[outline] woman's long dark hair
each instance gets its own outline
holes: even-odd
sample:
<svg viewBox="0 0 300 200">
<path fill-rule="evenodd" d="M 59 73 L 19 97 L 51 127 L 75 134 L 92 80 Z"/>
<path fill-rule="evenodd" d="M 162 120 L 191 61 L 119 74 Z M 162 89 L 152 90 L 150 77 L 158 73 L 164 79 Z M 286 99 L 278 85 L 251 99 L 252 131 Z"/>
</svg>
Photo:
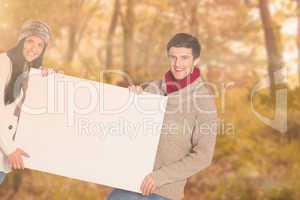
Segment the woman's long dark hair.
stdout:
<svg viewBox="0 0 300 200">
<path fill-rule="evenodd" d="M 25 39 L 19 41 L 17 45 L 13 48 L 7 51 L 7 56 L 9 57 L 12 64 L 12 71 L 10 79 L 5 87 L 4 98 L 5 105 L 8 105 L 14 102 L 20 95 L 23 82 L 28 79 L 28 73 L 23 73 L 27 71 L 26 70 L 25 65 L 27 64 L 28 65 L 28 69 L 29 71 L 31 67 L 35 68 L 39 68 L 42 64 L 44 53 L 46 48 L 46 44 L 41 54 L 38 58 L 31 62 L 30 63 L 26 61 L 24 55 L 23 56 L 23 51 Z"/>
</svg>

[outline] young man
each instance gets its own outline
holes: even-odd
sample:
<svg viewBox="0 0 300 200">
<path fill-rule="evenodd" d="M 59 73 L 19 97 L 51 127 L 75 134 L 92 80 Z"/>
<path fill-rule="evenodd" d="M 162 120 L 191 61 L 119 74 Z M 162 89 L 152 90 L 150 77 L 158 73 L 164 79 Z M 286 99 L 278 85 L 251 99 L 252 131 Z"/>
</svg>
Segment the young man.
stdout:
<svg viewBox="0 0 300 200">
<path fill-rule="evenodd" d="M 156 160 L 153 173 L 147 175 L 144 179 L 140 189 L 143 195 L 131 192 L 116 189 L 109 195 L 108 200 L 129 200 L 133 199 L 138 200 L 162 200 L 169 199 L 178 200 L 184 198 L 184 188 L 187 181 L 187 178 L 203 170 L 209 166 L 212 161 L 216 137 L 217 117 L 217 113 L 214 99 L 212 95 L 201 78 L 200 69 L 197 67 L 199 63 L 201 47 L 198 40 L 191 35 L 184 33 L 178 33 L 169 42 L 167 46 L 167 51 L 170 64 L 170 68 L 162 80 L 152 82 L 146 87 L 145 91 L 168 96 L 168 101 L 159 143 Z M 140 92 L 142 88 L 135 86 L 128 88 L 135 92 Z"/>
</svg>

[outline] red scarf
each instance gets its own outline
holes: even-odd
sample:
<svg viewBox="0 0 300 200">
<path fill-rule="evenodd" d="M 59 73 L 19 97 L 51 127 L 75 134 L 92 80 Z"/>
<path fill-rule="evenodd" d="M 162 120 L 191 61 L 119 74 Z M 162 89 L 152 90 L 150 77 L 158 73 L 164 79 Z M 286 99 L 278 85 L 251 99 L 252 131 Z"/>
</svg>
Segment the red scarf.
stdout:
<svg viewBox="0 0 300 200">
<path fill-rule="evenodd" d="M 167 89 L 167 94 L 169 94 L 171 93 L 179 90 L 194 82 L 194 81 L 200 77 L 200 70 L 198 67 L 194 67 L 193 72 L 191 73 L 186 77 L 184 79 L 178 80 L 175 79 L 170 70 L 165 74 L 165 78 Z"/>
</svg>

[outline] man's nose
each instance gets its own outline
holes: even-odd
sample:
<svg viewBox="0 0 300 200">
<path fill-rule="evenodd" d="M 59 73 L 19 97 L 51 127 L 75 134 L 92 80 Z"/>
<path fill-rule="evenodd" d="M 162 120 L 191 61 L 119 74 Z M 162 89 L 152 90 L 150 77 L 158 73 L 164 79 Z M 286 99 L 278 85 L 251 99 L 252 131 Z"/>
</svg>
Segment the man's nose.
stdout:
<svg viewBox="0 0 300 200">
<path fill-rule="evenodd" d="M 174 66 L 180 66 L 181 63 L 179 59 L 176 59 L 174 64 L 176 65 Z"/>
</svg>

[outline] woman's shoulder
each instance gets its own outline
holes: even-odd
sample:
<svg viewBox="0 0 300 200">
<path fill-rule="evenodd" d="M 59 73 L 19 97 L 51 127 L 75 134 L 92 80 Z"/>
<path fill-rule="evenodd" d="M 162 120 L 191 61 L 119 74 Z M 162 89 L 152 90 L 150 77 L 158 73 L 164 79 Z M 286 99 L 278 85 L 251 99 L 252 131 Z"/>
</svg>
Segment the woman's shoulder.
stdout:
<svg viewBox="0 0 300 200">
<path fill-rule="evenodd" d="M 0 63 L 2 64 L 6 63 L 9 64 L 10 62 L 10 60 L 5 51 L 4 53 L 0 53 Z"/>
<path fill-rule="evenodd" d="M 3 75 L 9 73 L 10 73 L 11 69 L 10 70 L 11 64 L 11 62 L 9 58 L 6 53 L 0 53 L 0 64 L 1 78 L 2 76 Z"/>
</svg>

